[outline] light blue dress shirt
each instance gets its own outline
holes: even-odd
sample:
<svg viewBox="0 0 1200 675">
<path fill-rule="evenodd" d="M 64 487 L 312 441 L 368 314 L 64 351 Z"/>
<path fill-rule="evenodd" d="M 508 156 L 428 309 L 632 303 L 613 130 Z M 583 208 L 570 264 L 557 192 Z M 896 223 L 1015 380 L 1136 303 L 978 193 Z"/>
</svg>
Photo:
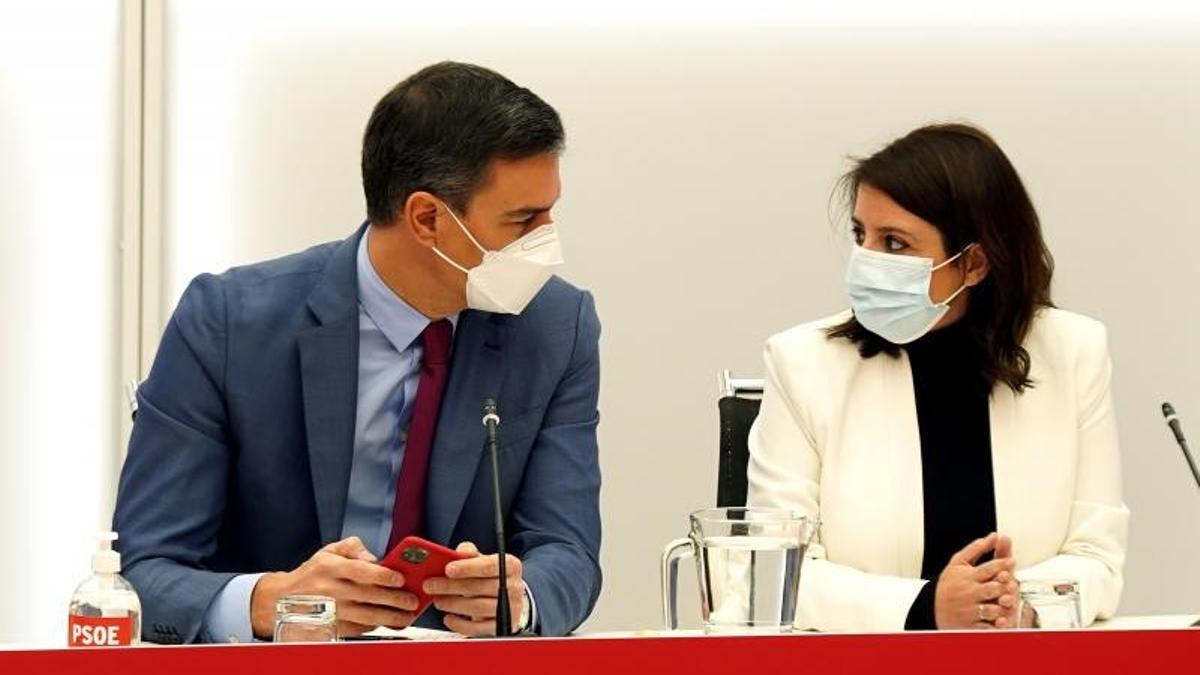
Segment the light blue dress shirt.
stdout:
<svg viewBox="0 0 1200 675">
<path fill-rule="evenodd" d="M 342 537 L 358 536 L 372 553 L 382 559 L 391 533 L 393 504 L 405 450 L 406 435 L 419 382 L 423 348 L 418 337 L 431 321 L 393 292 L 378 275 L 369 258 L 367 243 L 372 230 L 368 228 L 361 240 L 357 254 L 359 306 L 359 347 L 358 388 L 354 448 Z M 252 590 L 262 574 L 247 574 L 233 577 L 208 609 L 204 624 L 205 639 L 212 642 L 254 641 L 249 613 Z M 526 587 L 526 598 L 531 610 L 530 626 L 536 626 L 536 609 Z M 456 327 L 458 316 L 447 317 Z"/>
<path fill-rule="evenodd" d="M 372 553 L 382 560 L 391 533 L 392 511 L 420 376 L 423 348 L 419 337 L 431 321 L 393 292 L 378 275 L 369 259 L 367 242 L 371 232 L 370 227 L 360 241 L 358 253 L 359 335 L 358 389 L 354 449 L 342 537 L 358 536 Z M 456 326 L 457 315 L 448 318 Z"/>
</svg>

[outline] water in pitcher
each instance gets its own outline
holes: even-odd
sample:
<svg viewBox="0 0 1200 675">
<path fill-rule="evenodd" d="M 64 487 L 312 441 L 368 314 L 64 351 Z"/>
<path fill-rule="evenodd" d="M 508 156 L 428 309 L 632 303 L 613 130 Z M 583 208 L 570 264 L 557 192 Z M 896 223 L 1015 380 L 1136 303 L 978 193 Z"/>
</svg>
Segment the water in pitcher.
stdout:
<svg viewBox="0 0 1200 675">
<path fill-rule="evenodd" d="M 705 539 L 698 565 L 702 588 L 706 632 L 766 632 L 773 633 L 791 631 L 794 621 L 802 558 L 805 548 L 792 539 L 756 536 L 718 536 Z"/>
</svg>

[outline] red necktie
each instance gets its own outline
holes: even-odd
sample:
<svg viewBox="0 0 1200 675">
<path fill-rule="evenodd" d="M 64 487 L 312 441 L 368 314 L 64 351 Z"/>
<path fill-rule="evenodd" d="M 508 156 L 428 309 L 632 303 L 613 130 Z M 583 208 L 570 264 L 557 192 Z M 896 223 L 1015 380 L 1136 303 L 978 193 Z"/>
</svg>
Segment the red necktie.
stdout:
<svg viewBox="0 0 1200 675">
<path fill-rule="evenodd" d="M 393 507 L 391 536 L 387 547 L 389 551 L 406 536 L 420 534 L 422 528 L 427 474 L 442 395 L 447 381 L 452 334 L 452 326 L 448 320 L 442 319 L 430 323 L 421 334 L 423 350 L 422 366 Z"/>
</svg>

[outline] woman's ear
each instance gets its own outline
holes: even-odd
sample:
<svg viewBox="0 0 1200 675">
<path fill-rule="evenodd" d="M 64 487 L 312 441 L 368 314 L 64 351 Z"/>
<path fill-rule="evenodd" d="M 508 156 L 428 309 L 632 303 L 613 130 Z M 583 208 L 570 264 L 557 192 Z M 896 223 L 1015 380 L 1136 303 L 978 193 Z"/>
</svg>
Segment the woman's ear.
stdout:
<svg viewBox="0 0 1200 675">
<path fill-rule="evenodd" d="M 989 261 L 986 253 L 980 244 L 974 244 L 964 253 L 965 263 L 964 284 L 969 287 L 977 285 L 987 278 L 990 268 Z"/>
<path fill-rule="evenodd" d="M 409 230 L 417 241 L 426 246 L 433 247 L 437 246 L 437 224 L 439 205 L 437 198 L 426 192 L 418 191 L 409 195 L 401 215 L 401 221 L 398 225 Z"/>
</svg>

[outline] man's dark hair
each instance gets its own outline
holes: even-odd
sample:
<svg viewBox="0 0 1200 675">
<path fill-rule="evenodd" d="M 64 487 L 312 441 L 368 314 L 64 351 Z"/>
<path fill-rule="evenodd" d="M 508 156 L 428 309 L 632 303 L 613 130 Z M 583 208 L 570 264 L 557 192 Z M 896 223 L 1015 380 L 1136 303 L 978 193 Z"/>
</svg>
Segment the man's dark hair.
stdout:
<svg viewBox="0 0 1200 675">
<path fill-rule="evenodd" d="M 918 128 L 865 159 L 859 159 L 839 183 L 845 203 L 852 213 L 859 186 L 866 184 L 882 192 L 906 210 L 937 227 L 945 249 L 950 256 L 973 243 L 980 244 L 989 261 L 988 277 L 971 289 L 965 321 L 981 359 L 982 378 L 989 388 L 1001 382 L 1018 394 L 1034 384 L 1029 376 L 1030 356 L 1022 346 L 1038 309 L 1052 305 L 1050 292 L 1054 261 L 1043 239 L 1037 213 L 1014 167 L 993 139 L 981 129 L 966 124 L 940 124 Z M 857 344 L 864 359 L 882 353 L 897 356 L 900 348 L 866 329 L 854 317 L 826 331 L 830 338 L 846 338 Z"/>
<path fill-rule="evenodd" d="M 362 154 L 362 172 L 369 219 L 378 226 L 391 223 L 411 193 L 425 190 L 438 196 L 462 214 L 472 196 L 485 180 L 490 161 L 497 159 L 520 159 L 563 150 L 564 132 L 558 113 L 530 90 L 520 87 L 494 71 L 471 64 L 444 62 L 426 67 L 393 87 L 376 105 L 365 130 Z"/>
</svg>

